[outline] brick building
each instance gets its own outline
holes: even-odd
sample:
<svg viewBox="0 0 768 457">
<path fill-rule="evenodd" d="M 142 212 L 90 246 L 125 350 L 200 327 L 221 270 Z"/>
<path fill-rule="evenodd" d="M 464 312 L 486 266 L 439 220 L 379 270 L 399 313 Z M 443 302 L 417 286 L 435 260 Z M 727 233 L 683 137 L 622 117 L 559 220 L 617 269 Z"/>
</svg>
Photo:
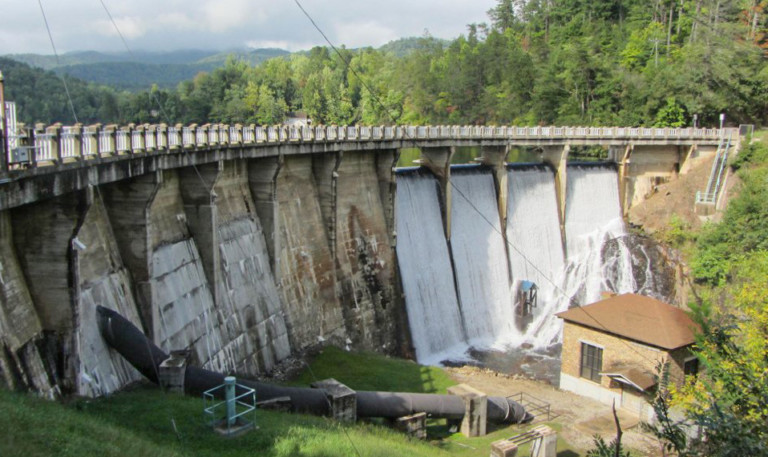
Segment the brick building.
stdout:
<svg viewBox="0 0 768 457">
<path fill-rule="evenodd" d="M 633 294 L 625 294 L 612 297 L 583 307 L 579 307 L 557 314 L 564 322 L 560 388 L 593 398 L 608 404 L 615 404 L 638 414 L 643 420 L 652 420 L 652 409 L 646 400 L 655 389 L 656 364 L 661 361 L 669 362 L 670 382 L 680 384 L 686 375 L 694 375 L 698 370 L 698 360 L 692 355 L 690 348 L 694 341 L 695 325 L 683 310 L 649 297 Z"/>
</svg>

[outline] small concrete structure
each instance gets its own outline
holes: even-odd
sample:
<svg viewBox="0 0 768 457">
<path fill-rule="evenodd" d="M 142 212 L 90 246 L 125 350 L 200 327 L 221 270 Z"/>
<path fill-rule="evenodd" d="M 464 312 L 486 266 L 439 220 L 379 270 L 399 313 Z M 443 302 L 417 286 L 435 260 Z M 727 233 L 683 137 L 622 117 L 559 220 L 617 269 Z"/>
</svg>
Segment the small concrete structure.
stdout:
<svg viewBox="0 0 768 457">
<path fill-rule="evenodd" d="M 330 408 L 330 414 L 333 419 L 343 422 L 356 422 L 357 408 L 357 403 L 356 392 L 345 385 L 332 378 L 310 384 L 312 388 L 320 389 L 324 391 L 329 402 Z"/>
<path fill-rule="evenodd" d="M 515 457 L 519 447 L 527 443 L 531 442 L 531 457 L 556 457 L 557 453 L 557 434 L 553 429 L 545 425 L 542 425 L 508 439 L 495 441 L 491 445 L 490 457 Z"/>
<path fill-rule="evenodd" d="M 448 388 L 448 393 L 462 397 L 465 405 L 465 413 L 461 423 L 460 432 L 468 437 L 486 436 L 487 410 L 487 395 L 484 393 L 465 384 L 460 384 Z"/>
<path fill-rule="evenodd" d="M 159 379 L 159 383 L 166 391 L 183 394 L 184 392 L 184 387 L 187 359 L 189 354 L 189 350 L 177 350 L 171 352 L 170 356 L 159 365 L 159 370 L 158 375 Z"/>
<path fill-rule="evenodd" d="M 395 428 L 400 431 L 412 437 L 423 440 L 427 439 L 426 422 L 427 413 L 421 412 L 422 413 L 417 413 L 407 416 L 401 417 L 395 420 Z"/>
</svg>

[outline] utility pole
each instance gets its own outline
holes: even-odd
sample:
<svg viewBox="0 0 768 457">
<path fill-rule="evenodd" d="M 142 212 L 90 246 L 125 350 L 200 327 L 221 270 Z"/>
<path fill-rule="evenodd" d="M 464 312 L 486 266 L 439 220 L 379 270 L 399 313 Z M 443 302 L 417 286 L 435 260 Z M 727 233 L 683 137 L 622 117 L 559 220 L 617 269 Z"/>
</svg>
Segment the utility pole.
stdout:
<svg viewBox="0 0 768 457">
<path fill-rule="evenodd" d="M 655 67 L 658 67 L 658 61 L 659 57 L 658 48 L 659 44 L 662 40 L 658 38 L 648 40 L 654 44 L 655 63 Z"/>
<path fill-rule="evenodd" d="M 7 135 L 7 127 L 6 110 L 4 94 L 4 78 L 0 70 L 0 176 L 6 176 L 8 169 L 8 151 L 9 147 Z"/>
</svg>

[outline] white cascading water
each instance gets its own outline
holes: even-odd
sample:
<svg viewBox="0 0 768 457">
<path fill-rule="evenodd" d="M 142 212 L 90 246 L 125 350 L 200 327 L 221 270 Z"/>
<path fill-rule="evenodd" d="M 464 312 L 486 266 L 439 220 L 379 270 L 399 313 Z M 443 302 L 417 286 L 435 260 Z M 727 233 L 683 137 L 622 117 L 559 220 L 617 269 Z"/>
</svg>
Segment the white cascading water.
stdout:
<svg viewBox="0 0 768 457">
<path fill-rule="evenodd" d="M 418 361 L 425 364 L 438 364 L 448 354 L 454 354 L 466 346 L 454 283 L 454 278 L 441 216 L 437 182 L 433 176 L 414 173 L 402 173 L 398 175 L 395 207 L 397 224 L 397 251 L 411 335 Z"/>
<path fill-rule="evenodd" d="M 522 280 L 532 281 L 538 288 L 538 305 L 533 311 L 533 320 L 523 333 L 520 333 L 516 345 L 528 343 L 537 348 L 546 347 L 559 337 L 559 327 L 553 314 L 560 311 L 558 307 L 557 292 L 561 282 L 565 263 L 555 187 L 554 172 L 548 167 L 541 166 L 533 168 L 512 169 L 508 173 L 507 236 L 510 268 L 517 287 Z"/>
<path fill-rule="evenodd" d="M 565 217 L 566 247 L 567 256 L 566 277 L 562 286 L 567 297 L 561 297 L 560 309 L 566 309 L 571 304 L 585 305 L 601 299 L 601 293 L 609 290 L 616 293 L 632 292 L 635 286 L 627 251 L 609 259 L 603 259 L 602 250 L 607 241 L 624 236 L 626 232 L 621 213 L 619 198 L 618 177 L 615 169 L 605 166 L 595 166 L 576 165 L 567 167 L 566 213 Z M 609 286 L 606 281 L 606 269 L 614 269 L 618 274 L 619 281 Z"/>
<path fill-rule="evenodd" d="M 451 175 L 452 188 L 451 247 L 460 301 L 460 307 L 468 344 L 475 347 L 500 348 L 512 342 L 518 334 L 515 324 L 514 296 L 510 287 L 510 277 L 498 209 L 498 202 L 493 178 L 489 171 L 456 168 Z"/>
<path fill-rule="evenodd" d="M 605 259 L 604 248 L 606 241 L 622 237 L 626 233 L 620 210 L 617 171 L 611 167 L 600 165 L 576 165 L 567 167 L 565 222 L 566 250 L 564 254 L 559 220 L 554 175 L 550 168 L 538 167 L 511 170 L 508 175 L 507 247 L 501 235 L 497 201 L 492 177 L 488 172 L 458 168 L 452 170 L 451 262 L 444 234 L 436 178 L 414 172 L 398 174 L 396 207 L 398 256 L 412 338 L 419 363 L 436 364 L 446 359 L 463 359 L 470 346 L 480 349 L 518 348 L 525 342 L 535 350 L 543 350 L 560 341 L 562 322 L 553 315 L 574 303 L 586 304 L 599 300 L 603 291 L 631 292 L 635 289 L 630 252 L 622 239 Z M 530 324 L 521 331 L 516 325 L 514 301 L 517 286 L 522 279 L 532 281 L 539 287 L 539 299 Z"/>
</svg>

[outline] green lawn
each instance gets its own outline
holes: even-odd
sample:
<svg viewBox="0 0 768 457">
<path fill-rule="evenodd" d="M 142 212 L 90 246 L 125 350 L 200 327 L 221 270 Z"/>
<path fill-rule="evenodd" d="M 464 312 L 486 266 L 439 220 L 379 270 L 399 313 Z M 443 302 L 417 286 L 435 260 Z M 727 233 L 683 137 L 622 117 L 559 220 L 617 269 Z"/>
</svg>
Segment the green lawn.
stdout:
<svg viewBox="0 0 768 457">
<path fill-rule="evenodd" d="M 93 400 L 76 399 L 64 404 L 42 400 L 26 394 L 0 390 L 0 426 L 4 438 L 0 442 L 0 456 L 124 456 L 138 457 L 187 456 L 313 456 L 320 457 L 343 456 L 488 456 L 491 442 L 517 434 L 529 427 L 504 427 L 484 437 L 471 439 L 449 433 L 443 421 L 430 422 L 428 443 L 411 439 L 376 422 L 342 425 L 325 418 L 258 410 L 256 420 L 259 429 L 235 438 L 221 438 L 203 423 L 201 399 L 165 393 L 152 385 L 142 385 L 110 397 Z M 328 347 L 315 357 L 310 366 L 293 384 L 306 385 L 314 380 L 333 377 L 355 389 L 443 393 L 454 382 L 439 368 L 420 366 L 412 362 L 371 354 L 349 353 Z M 526 455 L 527 449 L 521 449 L 518 455 Z"/>
</svg>

